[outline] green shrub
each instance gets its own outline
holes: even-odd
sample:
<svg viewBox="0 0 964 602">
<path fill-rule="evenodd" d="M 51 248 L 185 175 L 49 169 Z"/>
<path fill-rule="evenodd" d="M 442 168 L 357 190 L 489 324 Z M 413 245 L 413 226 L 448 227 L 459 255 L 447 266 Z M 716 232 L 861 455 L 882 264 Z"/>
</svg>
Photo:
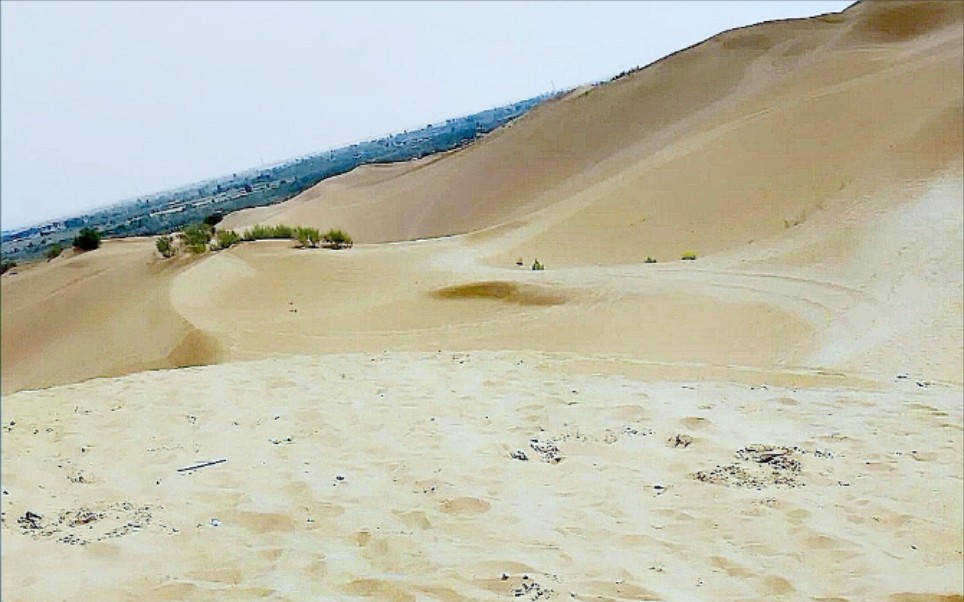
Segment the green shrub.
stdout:
<svg viewBox="0 0 964 602">
<path fill-rule="evenodd" d="M 49 261 L 55 259 L 60 256 L 63 251 L 63 247 L 59 244 L 51 245 L 46 254 L 46 259 Z"/>
<path fill-rule="evenodd" d="M 221 230 L 216 233 L 216 248 L 219 250 L 228 248 L 240 242 L 242 237 L 232 230 Z"/>
<path fill-rule="evenodd" d="M 176 250 L 172 236 L 167 235 L 156 238 L 156 247 L 159 253 L 165 258 L 169 258 L 176 254 Z"/>
<path fill-rule="evenodd" d="M 14 261 L 8 260 L 0 261 L 0 274 L 3 274 L 17 266 L 17 263 Z"/>
<path fill-rule="evenodd" d="M 695 252 L 690 251 L 686 251 L 682 254 L 681 259 L 684 260 L 690 260 L 688 261 L 696 260 L 697 256 Z"/>
<path fill-rule="evenodd" d="M 317 228 L 301 226 L 294 227 L 285 225 L 255 225 L 241 233 L 241 240 L 246 241 L 273 239 L 296 239 L 302 247 L 315 247 L 322 243 L 326 246 L 338 249 L 352 246 L 353 242 L 350 236 L 341 229 L 332 229 L 322 235 Z"/>
<path fill-rule="evenodd" d="M 208 244 L 211 237 L 211 231 L 209 226 L 202 223 L 189 225 L 180 235 L 182 245 L 193 253 L 197 254 L 204 253 L 208 248 Z"/>
<path fill-rule="evenodd" d="M 88 227 L 84 227 L 73 240 L 73 247 L 82 251 L 90 251 L 99 248 L 101 241 L 100 233 L 96 230 Z"/>
<path fill-rule="evenodd" d="M 653 258 L 648 256 L 645 261 L 646 264 L 653 264 L 657 263 L 657 260 Z"/>
<path fill-rule="evenodd" d="M 223 220 L 223 213 L 219 211 L 213 213 L 209 215 L 204 218 L 204 223 L 212 228 Z"/>
<path fill-rule="evenodd" d="M 317 228 L 299 226 L 295 228 L 295 236 L 302 247 L 317 247 L 317 246 L 321 239 L 321 234 Z"/>
<path fill-rule="evenodd" d="M 531 268 L 534 271 L 541 271 L 545 269 L 545 267 L 543 263 L 542 263 L 537 259 L 536 258 Z"/>
<path fill-rule="evenodd" d="M 344 231 L 340 229 L 331 229 L 323 235 L 322 239 L 326 245 L 334 249 L 349 248 L 354 244 L 350 236 Z"/>
<path fill-rule="evenodd" d="M 256 225 L 246 230 L 242 235 L 242 239 L 246 241 L 262 240 L 267 239 L 292 239 L 296 238 L 295 233 L 295 229 L 289 226 L 283 225 L 268 226 L 262 225 Z"/>
</svg>

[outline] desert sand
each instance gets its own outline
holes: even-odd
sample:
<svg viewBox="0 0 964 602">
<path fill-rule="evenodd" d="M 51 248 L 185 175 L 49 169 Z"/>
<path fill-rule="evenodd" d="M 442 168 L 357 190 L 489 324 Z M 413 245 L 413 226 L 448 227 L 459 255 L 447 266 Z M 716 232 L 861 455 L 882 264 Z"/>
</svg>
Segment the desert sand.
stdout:
<svg viewBox="0 0 964 602">
<path fill-rule="evenodd" d="M 349 250 L 297 249 L 288 241 L 247 243 L 222 252 L 163 261 L 149 239 L 109 241 L 98 251 L 59 258 L 0 278 L 2 333 L 2 595 L 4 600 L 501 600 L 964 600 L 964 2 L 859 3 L 842 13 L 731 30 L 610 83 L 576 90 L 459 151 L 398 165 L 364 167 L 320 184 L 286 203 L 227 215 L 221 227 L 282 223 L 346 228 L 358 243 Z"/>
</svg>

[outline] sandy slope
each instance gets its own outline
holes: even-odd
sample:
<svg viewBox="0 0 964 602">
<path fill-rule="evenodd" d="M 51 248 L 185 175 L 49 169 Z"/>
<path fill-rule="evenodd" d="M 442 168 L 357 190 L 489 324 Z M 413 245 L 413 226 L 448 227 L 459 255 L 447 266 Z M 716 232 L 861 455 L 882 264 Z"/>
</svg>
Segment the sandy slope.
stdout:
<svg viewBox="0 0 964 602">
<path fill-rule="evenodd" d="M 157 255 L 152 240 L 107 241 L 98 251 L 75 255 L 72 250 L 53 261 L 4 277 L 0 285 L 2 330 L 2 392 L 73 382 L 97 376 L 111 376 L 149 369 L 209 363 L 217 359 L 216 342 L 195 329 L 173 309 L 168 291 L 172 278 L 188 261 L 163 262 Z"/>
<path fill-rule="evenodd" d="M 278 207 L 236 213 L 226 220 L 225 227 L 242 227 L 258 221 L 344 226 L 362 243 L 466 233 L 517 219 L 531 220 L 533 211 L 541 208 L 538 237 L 527 236 L 529 248 L 553 261 L 588 263 L 675 259 L 686 248 L 705 254 L 779 233 L 786 222 L 799 221 L 835 202 L 848 202 L 881 185 L 880 176 L 919 177 L 961 154 L 961 93 L 960 4 L 916 4 L 915 12 L 937 11 L 941 19 L 906 39 L 881 39 L 863 17 L 872 7 L 857 6 L 838 18 L 772 23 L 725 33 L 608 86 L 582 90 L 541 107 L 471 147 L 427 164 L 388 168 L 391 177 L 374 179 L 371 174 L 387 168 L 364 168 L 321 185 Z M 593 235 L 602 227 L 614 237 L 602 246 Z"/>
<path fill-rule="evenodd" d="M 247 244 L 199 259 L 159 260 L 148 241 L 111 242 L 96 252 L 63 259 L 2 279 L 3 495 L 3 590 L 24 599 L 349 599 L 442 600 L 515 598 L 513 590 L 537 582 L 520 596 L 615 600 L 961 600 L 964 593 L 962 385 L 964 381 L 964 3 L 860 3 L 842 14 L 729 31 L 628 77 L 551 102 L 465 150 L 408 164 L 366 167 L 321 184 L 286 204 L 230 215 L 224 227 L 283 222 L 345 227 L 363 243 L 347 251 L 301 250 L 284 241 Z M 565 458 L 561 463 L 540 462 L 539 448 L 551 437 Z M 195 460 L 225 458 L 229 461 L 187 475 L 175 471 Z M 215 361 L 226 365 L 147 373 L 141 370 Z M 15 391 L 122 374 L 127 376 L 10 395 Z M 15 521 L 28 510 L 44 515 L 33 530 Z M 542 273 L 527 269 L 536 256 L 549 266 Z"/>
</svg>

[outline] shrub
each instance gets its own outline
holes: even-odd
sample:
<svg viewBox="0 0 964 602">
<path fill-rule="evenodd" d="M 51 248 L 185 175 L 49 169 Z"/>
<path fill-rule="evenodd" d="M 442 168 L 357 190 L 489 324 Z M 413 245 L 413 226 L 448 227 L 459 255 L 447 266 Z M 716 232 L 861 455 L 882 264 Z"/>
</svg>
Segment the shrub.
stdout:
<svg viewBox="0 0 964 602">
<path fill-rule="evenodd" d="M 682 254 L 681 259 L 684 260 L 690 260 L 688 261 L 696 260 L 697 256 L 694 252 L 690 251 L 686 251 Z"/>
<path fill-rule="evenodd" d="M 207 225 L 212 227 L 219 223 L 223 220 L 223 213 L 219 211 L 211 214 L 204 218 L 204 223 Z"/>
<path fill-rule="evenodd" d="M 5 273 L 18 265 L 15 261 L 8 260 L 0 261 L 0 274 Z"/>
<path fill-rule="evenodd" d="M 216 248 L 219 250 L 228 248 L 240 242 L 242 237 L 232 230 L 221 230 L 216 233 Z"/>
<path fill-rule="evenodd" d="M 531 268 L 534 271 L 541 271 L 545 269 L 545 267 L 543 263 L 542 263 L 537 259 L 536 258 Z"/>
<path fill-rule="evenodd" d="M 99 248 L 101 241 L 100 233 L 96 230 L 88 227 L 84 227 L 73 240 L 73 247 L 82 251 L 90 251 Z"/>
<path fill-rule="evenodd" d="M 516 264 L 518 266 L 522 266 L 524 265 L 524 261 L 521 257 L 517 259 Z"/>
<path fill-rule="evenodd" d="M 350 236 L 341 229 L 332 229 L 322 235 L 317 228 L 301 226 L 294 227 L 285 225 L 255 225 L 243 232 L 239 240 L 250 241 L 270 239 L 296 239 L 302 247 L 315 247 L 322 243 L 326 246 L 338 249 L 352 246 L 353 242 Z"/>
<path fill-rule="evenodd" d="M 256 225 L 245 231 L 242 235 L 242 239 L 246 241 L 250 241 L 268 239 L 292 239 L 296 238 L 295 233 L 295 229 L 289 226 L 281 225 L 270 226 Z"/>
<path fill-rule="evenodd" d="M 198 224 L 193 224 L 184 229 L 180 236 L 183 245 L 193 253 L 198 254 L 203 253 L 207 250 L 211 235 L 210 227 L 205 224 L 202 223 Z"/>
<path fill-rule="evenodd" d="M 295 228 L 295 236 L 302 247 L 317 247 L 317 246 L 321 239 L 321 234 L 317 228 L 299 226 Z"/>
<path fill-rule="evenodd" d="M 611 82 L 617 81 L 635 73 L 641 70 L 643 67 L 638 66 L 631 69 L 622 72 L 615 76 L 610 79 Z"/>
<path fill-rule="evenodd" d="M 49 261 L 55 259 L 60 256 L 63 251 L 63 247 L 59 244 L 53 244 L 48 250 L 46 254 L 46 259 Z"/>
<path fill-rule="evenodd" d="M 169 258 L 176 254 L 176 248 L 172 237 L 168 235 L 159 237 L 156 241 L 156 246 L 159 253 L 165 258 Z"/>
<path fill-rule="evenodd" d="M 645 261 L 646 264 L 653 264 L 657 263 L 657 260 L 653 258 L 648 256 Z"/>
<path fill-rule="evenodd" d="M 344 231 L 340 229 L 331 229 L 323 235 L 322 239 L 326 245 L 334 249 L 349 248 L 354 244 L 350 236 Z"/>
</svg>

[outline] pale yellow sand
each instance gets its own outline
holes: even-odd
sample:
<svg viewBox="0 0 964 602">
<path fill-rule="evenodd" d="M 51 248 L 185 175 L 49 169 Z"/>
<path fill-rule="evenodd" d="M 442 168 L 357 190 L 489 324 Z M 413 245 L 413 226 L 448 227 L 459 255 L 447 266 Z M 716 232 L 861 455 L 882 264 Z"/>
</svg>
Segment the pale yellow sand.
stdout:
<svg viewBox="0 0 964 602">
<path fill-rule="evenodd" d="M 128 599 L 136 596 L 159 600 L 290 599 L 498 600 L 510 598 L 525 576 L 564 599 L 741 599 L 890 599 L 889 594 L 961 592 L 961 413 L 959 389 L 902 380 L 867 389 L 831 382 L 805 388 L 768 386 L 768 374 L 756 374 L 752 385 L 706 381 L 646 382 L 595 371 L 579 355 L 514 352 L 441 353 L 300 357 L 137 375 L 6 397 L 5 419 L 17 423 L 4 433 L 4 590 L 17 599 Z M 770 469 L 735 459 L 734 452 L 751 444 L 798 447 L 799 473 L 787 472 L 794 484 L 773 485 Z M 14 520 L 30 509 L 49 521 L 82 509 L 101 514 L 92 522 L 70 527 L 71 515 L 51 533 L 25 534 Z M 701 482 L 693 474 L 734 463 L 761 480 L 760 489 Z M 553 439 L 564 460 L 546 464 L 529 443 Z M 175 469 L 221 457 L 228 461 L 184 475 Z M 676 434 L 692 438 L 690 446 L 671 446 Z M 104 537 L 133 521 L 136 531 Z M 528 454 L 528 462 L 509 458 L 517 448 Z M 72 535 L 77 544 L 57 543 Z"/>
<path fill-rule="evenodd" d="M 297 250 L 288 242 L 255 242 L 198 258 L 159 259 L 150 240 L 112 241 L 96 252 L 60 259 L 1 279 L 3 600 L 98 599 L 454 600 L 538 598 L 614 600 L 961 600 L 964 593 L 963 383 L 964 379 L 964 3 L 862 3 L 839 15 L 730 31 L 612 84 L 573 92 L 464 150 L 404 165 L 368 167 L 321 184 L 288 203 L 229 216 L 224 227 L 280 222 L 346 227 L 361 243 L 346 251 Z M 542 463 L 538 448 L 554 440 L 563 461 Z M 228 461 L 184 475 L 176 468 L 221 457 Z M 224 365 L 151 372 L 141 370 L 218 362 Z M 17 522 L 28 511 L 40 514 L 35 530 Z M 529 270 L 537 257 L 548 269 Z"/>
</svg>

